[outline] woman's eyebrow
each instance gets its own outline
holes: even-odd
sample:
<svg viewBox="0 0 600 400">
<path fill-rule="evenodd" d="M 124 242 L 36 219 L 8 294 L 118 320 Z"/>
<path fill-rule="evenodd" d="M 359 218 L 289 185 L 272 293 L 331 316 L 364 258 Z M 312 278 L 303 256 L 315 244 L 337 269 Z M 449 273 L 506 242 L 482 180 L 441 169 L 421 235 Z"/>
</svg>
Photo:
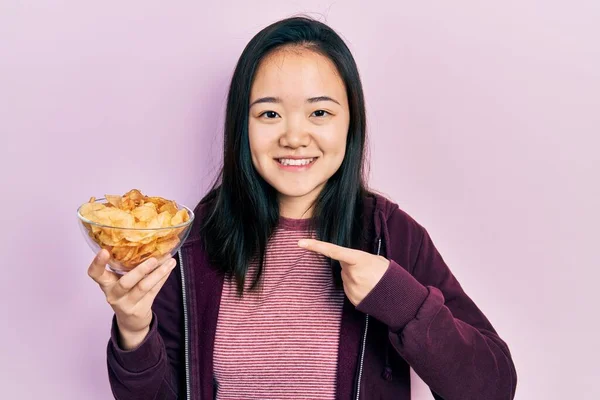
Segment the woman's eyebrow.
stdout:
<svg viewBox="0 0 600 400">
<path fill-rule="evenodd" d="M 250 108 L 256 104 L 263 103 L 281 103 L 282 101 L 280 98 L 276 97 L 264 97 L 256 100 L 250 104 Z"/>
<path fill-rule="evenodd" d="M 281 98 L 277 97 L 263 97 L 254 101 L 250 104 L 250 108 L 255 105 L 257 104 L 264 103 L 280 103 L 282 102 Z M 325 101 L 330 101 L 340 105 L 340 103 L 336 100 L 328 96 L 319 96 L 315 97 L 307 98 L 306 102 L 309 103 L 313 103 Z"/>
<path fill-rule="evenodd" d="M 340 103 L 336 100 L 328 96 L 319 96 L 317 97 L 313 97 L 306 100 L 307 103 L 314 103 L 324 101 L 330 101 L 340 105 Z"/>
</svg>

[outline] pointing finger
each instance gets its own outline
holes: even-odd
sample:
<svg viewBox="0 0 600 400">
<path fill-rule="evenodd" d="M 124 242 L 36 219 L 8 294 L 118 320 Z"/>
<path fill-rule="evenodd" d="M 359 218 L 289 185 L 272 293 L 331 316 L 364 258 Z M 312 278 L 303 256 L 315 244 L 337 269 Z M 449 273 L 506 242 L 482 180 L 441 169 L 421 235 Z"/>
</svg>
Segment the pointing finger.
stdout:
<svg viewBox="0 0 600 400">
<path fill-rule="evenodd" d="M 330 243 L 312 239 L 303 239 L 298 242 L 299 247 L 305 248 L 309 250 L 326 256 L 335 260 L 351 264 L 355 264 L 357 258 L 358 252 L 357 250 L 347 248 Z"/>
</svg>

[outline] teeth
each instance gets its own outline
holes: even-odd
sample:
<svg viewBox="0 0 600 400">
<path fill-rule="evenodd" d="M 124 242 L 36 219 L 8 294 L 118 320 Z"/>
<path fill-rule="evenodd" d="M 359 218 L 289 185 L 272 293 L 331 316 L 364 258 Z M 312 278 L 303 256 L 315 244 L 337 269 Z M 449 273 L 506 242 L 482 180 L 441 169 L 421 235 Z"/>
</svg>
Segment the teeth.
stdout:
<svg viewBox="0 0 600 400">
<path fill-rule="evenodd" d="M 315 158 L 312 158 L 308 159 L 300 159 L 296 160 L 292 159 L 279 159 L 279 161 L 282 165 L 286 165 L 301 166 L 310 164 L 314 159 Z"/>
</svg>

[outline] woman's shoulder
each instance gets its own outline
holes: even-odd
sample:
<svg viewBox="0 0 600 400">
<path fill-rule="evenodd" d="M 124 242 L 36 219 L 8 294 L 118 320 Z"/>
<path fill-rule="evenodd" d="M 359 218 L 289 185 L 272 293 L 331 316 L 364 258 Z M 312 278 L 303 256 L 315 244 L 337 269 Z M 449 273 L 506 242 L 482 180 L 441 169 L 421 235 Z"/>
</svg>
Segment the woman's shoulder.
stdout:
<svg viewBox="0 0 600 400">
<path fill-rule="evenodd" d="M 383 238 L 386 251 L 389 258 L 393 259 L 401 265 L 409 266 L 414 264 L 423 239 L 426 233 L 425 229 L 410 215 L 402 209 L 400 205 L 383 194 L 372 192 L 365 201 L 366 212 L 372 213 L 374 226 L 376 235 Z"/>
<path fill-rule="evenodd" d="M 398 230 L 397 229 L 421 231 L 423 228 L 417 221 L 396 202 L 392 200 L 389 196 L 380 192 L 371 189 L 364 197 L 364 211 L 365 215 L 372 215 L 379 218 L 381 222 L 385 224 L 388 229 Z"/>
</svg>

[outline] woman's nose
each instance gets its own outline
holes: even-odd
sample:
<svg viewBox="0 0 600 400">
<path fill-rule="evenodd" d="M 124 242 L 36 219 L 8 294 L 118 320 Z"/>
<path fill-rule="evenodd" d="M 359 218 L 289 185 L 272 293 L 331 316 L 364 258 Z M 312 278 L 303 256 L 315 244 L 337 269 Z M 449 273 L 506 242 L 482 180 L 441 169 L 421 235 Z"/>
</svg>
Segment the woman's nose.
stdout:
<svg viewBox="0 0 600 400">
<path fill-rule="evenodd" d="M 288 121 L 285 132 L 281 135 L 280 140 L 280 145 L 284 147 L 296 148 L 301 147 L 305 147 L 309 145 L 311 140 L 311 136 L 309 132 L 301 121 L 295 120 L 297 121 Z"/>
</svg>

